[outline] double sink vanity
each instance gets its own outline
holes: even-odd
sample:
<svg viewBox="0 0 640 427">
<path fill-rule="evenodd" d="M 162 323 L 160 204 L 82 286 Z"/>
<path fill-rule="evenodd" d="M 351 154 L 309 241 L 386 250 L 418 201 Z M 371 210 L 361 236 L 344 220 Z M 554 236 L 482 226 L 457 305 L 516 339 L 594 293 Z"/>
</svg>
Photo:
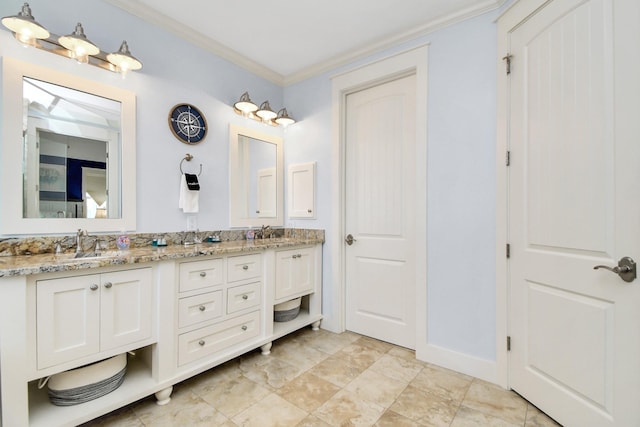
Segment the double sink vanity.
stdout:
<svg viewBox="0 0 640 427">
<path fill-rule="evenodd" d="M 132 234 L 130 249 L 116 250 L 116 230 L 136 230 L 136 185 L 121 185 L 136 183 L 136 96 L 134 92 L 3 56 L 0 164 L 4 176 L 0 183 L 0 198 L 3 202 L 0 217 L 0 393 L 2 426 L 75 426 L 155 393 L 159 404 L 169 403 L 173 385 L 256 348 L 268 356 L 273 341 L 304 326 L 320 327 L 323 230 L 284 230 L 284 147 L 281 135 L 267 129 L 263 132 L 229 123 L 229 225 L 233 229 L 220 232 L 220 242 L 186 245 L 179 233 L 167 236 L 168 246 L 152 246 L 155 235 Z M 128 362 L 123 384 L 108 394 L 80 404 L 57 406 L 50 402 L 44 379 L 124 354 Z M 298 181 L 290 174 L 289 218 L 315 218 L 315 171 L 308 166 Z M 83 234 L 68 235 L 78 229 L 89 230 L 106 243 L 107 252 L 82 252 Z M 300 299 L 298 316 L 286 321 L 274 322 L 274 307 Z M 245 240 L 245 230 L 259 224 L 278 232 L 275 238 Z M 182 154 L 175 159 L 176 184 L 182 172 Z M 43 109 L 53 94 L 57 102 Z M 198 162 L 208 163 L 202 151 Z"/>
<path fill-rule="evenodd" d="M 8 256 L 0 257 L 0 369 L 2 409 L 2 426 L 29 425 L 35 426 L 76 425 L 155 393 L 159 404 L 169 403 L 173 385 L 258 347 L 266 357 L 274 340 L 309 324 L 317 330 L 321 319 L 321 275 L 323 231 L 303 230 L 293 237 L 285 229 L 285 237 L 250 241 L 242 239 L 192 245 L 146 246 L 108 252 L 97 257 L 75 257 L 73 253 Z M 85 403 L 71 406 L 55 406 L 49 402 L 46 388 L 37 388 L 40 379 L 111 357 L 128 352 L 128 366 L 123 384 L 113 392 Z M 301 308 L 298 316 L 286 322 L 274 322 L 274 306 L 301 296 Z"/>
</svg>

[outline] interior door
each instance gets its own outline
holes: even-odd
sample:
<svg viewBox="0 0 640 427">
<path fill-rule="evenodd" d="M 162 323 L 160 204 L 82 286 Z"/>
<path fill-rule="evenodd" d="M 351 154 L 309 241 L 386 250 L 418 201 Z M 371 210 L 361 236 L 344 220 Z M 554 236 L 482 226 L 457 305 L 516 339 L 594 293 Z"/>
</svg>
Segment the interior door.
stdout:
<svg viewBox="0 0 640 427">
<path fill-rule="evenodd" d="M 509 358 L 509 385 L 564 426 L 640 426 L 640 332 L 640 278 L 628 283 L 613 272 L 595 266 L 615 267 L 623 256 L 640 260 L 640 93 L 637 81 L 640 71 L 637 22 L 640 12 L 637 0 L 524 0 L 536 11 L 508 34 L 511 52 L 509 139 L 511 163 L 509 170 L 509 272 L 511 352 Z"/>
<path fill-rule="evenodd" d="M 346 101 L 346 207 L 345 230 L 351 237 L 347 244 L 345 265 L 346 283 L 346 326 L 349 330 L 409 348 L 415 348 L 415 287 L 415 200 L 415 133 L 416 77 L 411 75 L 348 95 Z"/>
</svg>

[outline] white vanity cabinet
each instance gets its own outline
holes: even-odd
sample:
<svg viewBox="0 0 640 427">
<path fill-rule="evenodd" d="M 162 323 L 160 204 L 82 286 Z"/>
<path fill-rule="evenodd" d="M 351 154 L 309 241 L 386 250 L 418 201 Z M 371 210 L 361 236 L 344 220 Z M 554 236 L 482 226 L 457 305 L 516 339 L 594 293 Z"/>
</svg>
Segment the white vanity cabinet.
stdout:
<svg viewBox="0 0 640 427">
<path fill-rule="evenodd" d="M 118 349 L 124 351 L 134 349 L 131 345 L 151 337 L 152 331 L 152 276 L 151 267 L 131 270 L 40 280 L 36 281 L 37 369 L 42 369 L 101 352 Z"/>
<path fill-rule="evenodd" d="M 276 251 L 275 280 L 275 302 L 281 302 L 295 298 L 313 292 L 317 282 L 316 275 L 316 260 L 314 247 L 301 247 L 289 250 Z"/>
<path fill-rule="evenodd" d="M 111 262 L 96 261 L 96 268 L 83 261 L 73 264 L 45 264 L 39 272 L 25 269 L 24 274 L 11 274 L 11 268 L 0 268 L 0 392 L 2 426 L 66 426 L 77 425 L 155 393 L 159 404 L 169 404 L 173 385 L 259 347 L 266 356 L 274 340 L 309 325 L 316 330 L 322 318 L 321 303 L 322 243 L 275 240 L 247 244 L 243 241 L 216 247 L 215 253 L 206 254 L 206 245 L 191 253 L 178 246 L 161 253 L 162 257 L 151 261 L 143 260 L 156 252 L 131 251 L 129 256 Z M 38 389 L 38 381 L 44 378 L 125 352 L 130 352 L 123 384 L 112 392 L 95 400 L 72 406 L 55 406 L 49 400 L 46 388 Z M 274 322 L 274 305 L 299 296 L 301 300 L 300 314 L 288 322 Z"/>
</svg>

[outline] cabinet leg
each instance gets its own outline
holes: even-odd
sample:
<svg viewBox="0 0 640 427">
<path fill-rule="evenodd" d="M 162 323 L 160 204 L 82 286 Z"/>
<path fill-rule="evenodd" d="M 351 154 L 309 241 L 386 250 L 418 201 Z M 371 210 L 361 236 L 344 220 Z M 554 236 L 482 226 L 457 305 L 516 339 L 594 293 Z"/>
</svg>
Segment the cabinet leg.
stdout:
<svg viewBox="0 0 640 427">
<path fill-rule="evenodd" d="M 165 405 L 169 403 L 171 399 L 171 395 L 173 388 L 171 385 L 170 387 L 166 388 L 155 393 L 155 396 L 157 400 L 156 404 L 159 405 Z"/>
<path fill-rule="evenodd" d="M 318 331 L 321 321 L 319 320 L 315 322 L 314 322 L 311 324 L 313 332 L 314 331 Z"/>
<path fill-rule="evenodd" d="M 268 342 L 270 343 L 265 344 L 260 347 L 262 351 L 262 355 L 269 355 L 272 346 L 272 342 Z"/>
</svg>

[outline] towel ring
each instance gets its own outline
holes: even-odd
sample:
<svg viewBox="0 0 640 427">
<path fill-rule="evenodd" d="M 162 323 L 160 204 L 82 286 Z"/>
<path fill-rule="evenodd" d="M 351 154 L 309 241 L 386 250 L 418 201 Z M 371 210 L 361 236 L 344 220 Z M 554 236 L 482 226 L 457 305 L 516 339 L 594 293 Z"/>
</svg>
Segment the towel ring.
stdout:
<svg viewBox="0 0 640 427">
<path fill-rule="evenodd" d="M 190 161 L 194 158 L 193 157 L 191 154 L 187 153 L 180 163 L 180 171 L 183 175 L 184 173 L 182 166 L 184 161 Z M 200 169 L 197 175 L 198 176 L 200 176 L 202 172 L 202 164 L 200 164 Z"/>
</svg>

